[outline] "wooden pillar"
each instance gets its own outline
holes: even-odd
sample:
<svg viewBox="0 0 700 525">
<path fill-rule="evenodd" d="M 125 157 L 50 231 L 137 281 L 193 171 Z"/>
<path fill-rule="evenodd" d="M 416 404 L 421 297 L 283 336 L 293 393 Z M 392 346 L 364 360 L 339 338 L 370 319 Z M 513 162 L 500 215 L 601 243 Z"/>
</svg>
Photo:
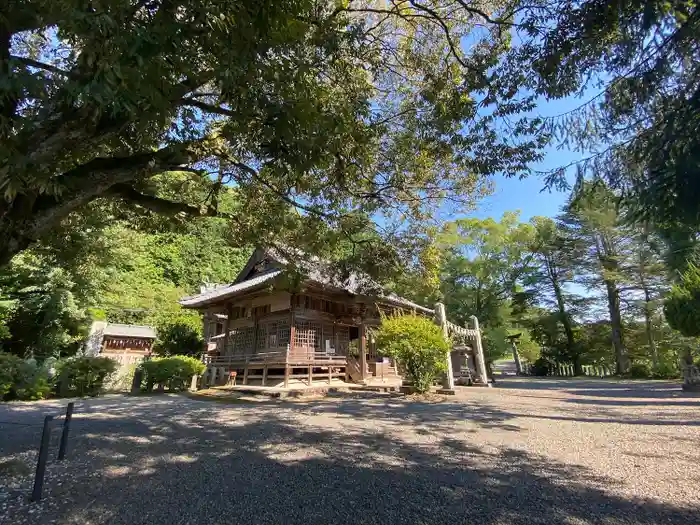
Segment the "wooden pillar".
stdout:
<svg viewBox="0 0 700 525">
<path fill-rule="evenodd" d="M 287 349 L 285 360 L 284 387 L 288 389 L 290 370 L 290 355 L 295 356 L 295 317 L 294 313 L 295 307 L 295 296 L 292 294 L 290 298 L 290 340 Z"/>
<path fill-rule="evenodd" d="M 268 365 L 264 365 L 263 372 L 262 382 L 262 386 L 266 386 L 268 370 Z"/>
<path fill-rule="evenodd" d="M 248 359 L 246 359 L 244 366 L 244 370 L 243 385 L 247 385 L 248 376 L 249 370 L 248 363 Z"/>
<path fill-rule="evenodd" d="M 233 315 L 233 310 L 232 303 L 229 302 L 226 306 L 226 311 L 227 317 L 225 321 L 224 328 L 223 348 L 220 354 L 222 356 L 227 354 L 227 350 L 231 320 Z"/>
<path fill-rule="evenodd" d="M 203 315 L 203 336 L 205 343 L 208 343 L 212 335 L 210 332 L 210 325 L 211 315 L 212 315 L 209 311 L 205 311 Z"/>
<path fill-rule="evenodd" d="M 444 338 L 449 342 L 449 338 L 446 315 L 444 303 L 436 303 L 435 308 L 436 320 L 442 330 Z M 455 386 L 453 369 L 451 355 L 451 343 L 446 354 L 447 369 L 443 383 L 444 388 L 453 390 Z"/>
<path fill-rule="evenodd" d="M 253 330 L 252 347 L 249 353 L 252 355 L 257 353 L 258 333 L 258 329 L 259 325 L 257 316 L 253 315 L 252 314 Z"/>
<path fill-rule="evenodd" d="M 471 316 L 474 325 L 475 335 L 475 345 L 474 343 L 475 361 L 477 370 L 477 374 L 484 385 L 491 386 L 488 381 L 485 358 L 483 350 L 481 334 L 478 320 L 476 316 Z"/>
<path fill-rule="evenodd" d="M 287 350 L 285 362 L 284 383 L 284 388 L 288 388 L 289 384 L 290 366 L 289 362 L 290 360 L 290 349 L 291 345 L 287 345 Z"/>
<path fill-rule="evenodd" d="M 308 365 L 308 385 L 310 386 L 312 385 L 313 377 L 313 365 L 309 364 L 311 365 Z"/>
<path fill-rule="evenodd" d="M 367 367 L 366 344 L 366 326 L 363 319 L 360 325 L 359 330 L 359 350 L 361 377 L 364 381 L 367 377 L 368 365 Z"/>
</svg>

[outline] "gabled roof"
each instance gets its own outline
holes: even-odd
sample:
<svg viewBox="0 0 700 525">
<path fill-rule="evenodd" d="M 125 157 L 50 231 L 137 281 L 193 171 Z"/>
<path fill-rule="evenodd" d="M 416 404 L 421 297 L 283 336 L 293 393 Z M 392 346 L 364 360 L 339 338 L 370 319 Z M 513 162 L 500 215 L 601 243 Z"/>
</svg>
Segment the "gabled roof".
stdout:
<svg viewBox="0 0 700 525">
<path fill-rule="evenodd" d="M 260 274 L 250 279 L 239 281 L 235 280 L 232 284 L 218 286 L 212 289 L 206 290 L 202 293 L 195 295 L 182 298 L 179 302 L 183 307 L 193 307 L 202 306 L 212 302 L 212 301 L 226 298 L 234 296 L 241 292 L 251 290 L 271 281 L 282 274 L 283 270 L 272 270 Z"/>
<path fill-rule="evenodd" d="M 196 295 L 185 297 L 179 301 L 183 307 L 196 308 L 235 296 L 245 291 L 250 291 L 270 284 L 284 273 L 284 267 L 288 266 L 287 257 L 277 251 L 256 249 L 251 256 L 245 266 L 233 282 L 229 284 L 216 286 Z M 379 292 L 369 294 L 388 304 L 412 308 L 428 314 L 434 314 L 433 310 L 398 296 L 392 293 L 385 295 L 381 290 L 381 286 L 366 275 L 355 273 L 350 274 L 347 279 L 342 282 L 323 269 L 325 264 L 317 258 L 299 255 L 309 261 L 305 269 L 308 276 L 307 280 L 324 286 L 342 290 L 352 295 L 363 295 L 363 290 L 370 288 Z M 263 262 L 267 262 L 266 268 L 259 273 L 255 268 Z"/>
<path fill-rule="evenodd" d="M 103 335 L 107 336 L 122 337 L 130 337 L 139 338 L 156 339 L 157 336 L 154 328 L 150 326 L 140 325 L 134 325 L 107 323 L 103 330 Z"/>
</svg>

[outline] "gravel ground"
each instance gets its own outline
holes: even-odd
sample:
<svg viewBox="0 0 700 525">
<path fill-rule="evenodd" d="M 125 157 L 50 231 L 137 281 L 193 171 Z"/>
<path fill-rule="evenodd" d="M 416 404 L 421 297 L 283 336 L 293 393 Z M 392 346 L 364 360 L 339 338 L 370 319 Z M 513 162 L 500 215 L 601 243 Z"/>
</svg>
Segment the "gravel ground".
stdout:
<svg viewBox="0 0 700 525">
<path fill-rule="evenodd" d="M 31 488 L 31 474 L 14 473 L 7 461 L 27 463 L 32 471 L 40 427 L 44 413 L 55 413 L 65 402 L 0 405 L 0 480 L 0 524 L 196 524 L 241 523 L 278 524 L 464 524 L 616 524 L 700 523 L 700 397 L 683 397 L 678 385 L 661 382 L 620 382 L 597 380 L 535 380 L 507 379 L 493 389 L 463 388 L 453 397 L 419 401 L 389 396 L 336 397 L 306 402 L 273 402 L 229 405 L 174 396 L 129 398 L 115 397 L 77 402 L 68 460 L 49 464 L 43 501 L 32 505 L 25 499 Z"/>
</svg>

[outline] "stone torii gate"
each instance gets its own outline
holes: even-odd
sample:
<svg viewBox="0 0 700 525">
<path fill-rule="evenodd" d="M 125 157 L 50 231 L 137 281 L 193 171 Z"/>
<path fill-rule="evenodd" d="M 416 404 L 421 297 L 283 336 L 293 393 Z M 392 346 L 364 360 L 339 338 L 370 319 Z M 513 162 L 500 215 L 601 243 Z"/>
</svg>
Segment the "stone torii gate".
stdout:
<svg viewBox="0 0 700 525">
<path fill-rule="evenodd" d="M 488 381 L 486 366 L 482 343 L 481 333 L 478 320 L 476 316 L 471 316 L 473 327 L 461 327 L 447 320 L 445 310 L 445 306 L 441 303 L 437 303 L 435 307 L 435 321 L 442 329 L 445 338 L 451 341 L 460 340 L 472 343 L 475 365 L 478 378 L 484 386 L 491 386 Z M 454 389 L 454 372 L 452 367 L 451 350 L 448 352 L 447 359 L 448 369 L 446 375 L 444 387 L 447 389 Z"/>
</svg>

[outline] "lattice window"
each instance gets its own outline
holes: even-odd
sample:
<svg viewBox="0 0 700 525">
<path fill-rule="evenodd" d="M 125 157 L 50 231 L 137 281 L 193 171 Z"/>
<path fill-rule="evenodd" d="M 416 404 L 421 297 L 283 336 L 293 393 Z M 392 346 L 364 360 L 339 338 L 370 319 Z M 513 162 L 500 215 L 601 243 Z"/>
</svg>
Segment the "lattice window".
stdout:
<svg viewBox="0 0 700 525">
<path fill-rule="evenodd" d="M 349 350 L 350 341 L 349 326 L 335 326 L 336 339 L 337 343 L 336 350 L 336 354 L 341 355 L 347 355 Z"/>
<path fill-rule="evenodd" d="M 319 339 L 319 344 L 316 351 L 332 354 L 336 353 L 335 352 L 335 347 L 336 345 L 334 333 L 334 327 L 332 323 L 323 323 L 322 328 L 321 336 Z"/>
<path fill-rule="evenodd" d="M 245 327 L 231 330 L 226 348 L 226 353 L 229 355 L 245 355 L 253 353 L 253 345 L 254 327 Z"/>
<path fill-rule="evenodd" d="M 322 323 L 311 321 L 302 321 L 300 320 L 296 322 L 295 335 L 295 350 L 304 350 L 308 352 L 319 352 L 340 355 L 346 355 L 349 347 L 349 327 L 345 326 L 338 326 L 331 323 Z"/>
<path fill-rule="evenodd" d="M 294 345 L 295 349 L 304 349 L 311 350 L 320 347 L 320 337 L 321 326 L 319 323 L 311 321 L 297 321 L 295 329 L 295 338 Z"/>
<path fill-rule="evenodd" d="M 114 338 L 107 336 L 104 340 L 105 348 L 116 349 L 146 349 L 150 348 L 151 341 L 147 339 L 131 338 L 120 338 L 118 337 Z"/>
<path fill-rule="evenodd" d="M 286 348 L 290 343 L 290 334 L 291 336 L 290 323 L 286 320 L 284 321 L 279 321 L 277 324 L 278 346 Z"/>
<path fill-rule="evenodd" d="M 257 351 L 269 348 L 286 348 L 290 341 L 290 326 L 288 321 L 284 320 L 266 322 L 258 324 Z"/>
</svg>

